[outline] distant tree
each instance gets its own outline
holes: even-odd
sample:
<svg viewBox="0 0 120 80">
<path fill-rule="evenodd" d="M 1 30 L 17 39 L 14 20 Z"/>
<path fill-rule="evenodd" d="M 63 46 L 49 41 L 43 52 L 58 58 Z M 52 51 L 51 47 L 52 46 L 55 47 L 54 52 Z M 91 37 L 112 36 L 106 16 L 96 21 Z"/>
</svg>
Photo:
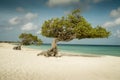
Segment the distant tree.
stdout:
<svg viewBox="0 0 120 80">
<path fill-rule="evenodd" d="M 78 39 L 93 38 L 107 38 L 110 34 L 110 32 L 106 31 L 106 29 L 100 26 L 98 26 L 94 28 L 91 25 L 91 24 L 86 21 L 84 17 L 80 15 L 80 11 L 81 10 L 78 9 L 74 10 L 69 14 L 65 17 L 57 18 L 53 18 L 44 22 L 44 24 L 42 26 L 41 33 L 42 35 L 50 38 L 54 38 L 53 42 L 52 43 L 52 48 L 43 54 L 46 56 L 56 56 L 58 54 L 57 47 L 57 42 L 62 41 L 66 41 L 66 42 L 70 41 L 74 39 Z"/>
<path fill-rule="evenodd" d="M 38 37 L 31 34 L 23 33 L 21 34 L 20 34 L 19 38 L 20 38 L 23 45 L 28 45 L 32 44 L 41 45 L 42 44 L 42 40 L 40 39 L 38 39 Z"/>
</svg>

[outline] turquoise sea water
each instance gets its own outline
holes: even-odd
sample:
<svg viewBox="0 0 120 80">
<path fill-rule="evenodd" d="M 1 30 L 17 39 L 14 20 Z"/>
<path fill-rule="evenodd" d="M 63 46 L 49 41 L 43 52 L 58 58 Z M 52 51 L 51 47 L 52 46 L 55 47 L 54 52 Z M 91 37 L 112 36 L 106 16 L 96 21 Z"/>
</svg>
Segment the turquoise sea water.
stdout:
<svg viewBox="0 0 120 80">
<path fill-rule="evenodd" d="M 94 54 L 97 55 L 95 54 L 100 55 L 109 55 L 116 56 L 120 56 L 120 45 L 79 45 L 71 44 L 73 45 L 69 44 L 58 44 L 58 50 L 61 52 L 65 52 L 76 53 L 81 54 L 79 53 L 86 54 Z M 51 46 L 50 44 L 44 44 L 40 46 L 31 45 L 26 47 L 30 48 L 44 50 L 46 50 L 52 47 Z"/>
</svg>

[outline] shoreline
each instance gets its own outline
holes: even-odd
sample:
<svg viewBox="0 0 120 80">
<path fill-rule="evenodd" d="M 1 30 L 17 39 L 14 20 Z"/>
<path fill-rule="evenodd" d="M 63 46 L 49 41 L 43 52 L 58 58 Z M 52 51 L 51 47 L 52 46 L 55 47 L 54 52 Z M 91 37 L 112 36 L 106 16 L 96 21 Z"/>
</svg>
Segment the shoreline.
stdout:
<svg viewBox="0 0 120 80">
<path fill-rule="evenodd" d="M 26 48 L 22 47 L 22 50 L 14 50 L 12 49 L 14 45 L 9 44 L 5 43 L 0 44 L 0 80 L 49 80 L 47 79 L 52 80 L 119 80 L 120 78 L 120 57 L 110 56 L 93 56 L 95 57 L 87 56 L 78 56 L 80 57 L 72 56 L 53 57 L 36 56 L 38 55 L 36 54 L 41 52 L 41 50 L 38 50 Z"/>
<path fill-rule="evenodd" d="M 72 51 L 70 50 L 69 52 L 67 49 L 66 50 L 65 49 L 62 49 L 62 47 L 65 47 L 62 45 L 62 47 L 58 45 L 58 51 L 60 54 L 63 54 L 63 55 L 67 56 L 68 54 L 69 56 L 80 56 L 81 55 L 81 56 L 115 56 L 115 57 L 120 57 L 120 55 L 118 55 L 118 53 L 117 54 L 116 53 L 114 54 L 114 53 L 112 54 L 107 52 L 107 53 L 104 53 L 102 52 L 102 53 L 98 53 L 97 52 L 96 53 L 94 52 L 94 53 L 91 53 L 91 52 L 81 52 L 82 51 L 78 52 L 78 51 Z M 40 46 L 40 47 L 34 45 L 32 45 L 33 47 L 30 47 L 31 45 L 30 46 L 25 46 L 26 48 L 29 48 L 29 49 L 42 50 L 42 51 L 47 51 L 50 48 L 50 45 L 49 45 L 49 48 L 48 47 L 46 47 L 47 49 L 42 48 L 41 46 L 43 45 Z M 41 47 L 42 49 L 39 48 Z M 43 46 L 44 47 L 44 46 Z M 68 46 L 69 47 L 69 46 Z M 60 49 L 61 48 L 61 49 Z M 86 49 L 87 50 L 87 49 Z"/>
<path fill-rule="evenodd" d="M 93 54 L 85 53 L 87 54 L 82 53 L 74 52 L 60 51 L 57 52 L 60 54 L 62 55 L 60 56 L 76 56 L 80 57 L 78 56 L 88 57 L 92 57 L 105 56 L 110 56 L 108 55 L 104 55 L 100 54 L 102 55 L 98 54 Z M 47 51 L 49 49 L 43 50 L 37 49 L 24 46 L 22 47 L 35 50 L 40 50 L 42 52 L 43 51 Z M 118 57 L 119 57 L 119 56 L 118 55 Z"/>
</svg>

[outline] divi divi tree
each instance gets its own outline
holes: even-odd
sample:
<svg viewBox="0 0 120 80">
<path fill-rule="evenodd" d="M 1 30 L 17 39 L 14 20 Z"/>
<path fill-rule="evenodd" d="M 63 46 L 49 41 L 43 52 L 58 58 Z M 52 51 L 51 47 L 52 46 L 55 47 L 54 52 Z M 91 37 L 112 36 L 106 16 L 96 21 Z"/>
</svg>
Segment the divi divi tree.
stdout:
<svg viewBox="0 0 120 80">
<path fill-rule="evenodd" d="M 51 49 L 44 53 L 45 56 L 56 56 L 58 53 L 57 47 L 57 43 L 61 41 L 66 41 L 66 42 L 70 41 L 74 39 L 78 39 L 93 38 L 108 38 L 108 37 L 110 34 L 110 32 L 106 30 L 106 29 L 101 26 L 97 26 L 94 28 L 92 27 L 90 23 L 88 23 L 84 17 L 80 15 L 80 10 L 78 9 L 74 10 L 71 13 L 64 17 L 58 18 L 53 18 L 44 22 L 42 26 L 41 33 L 43 36 L 51 38 L 55 38 L 53 40 Z"/>
<path fill-rule="evenodd" d="M 41 45 L 42 44 L 42 40 L 40 39 L 38 39 L 38 37 L 28 33 L 21 33 L 19 37 L 21 39 L 21 43 L 24 45 L 28 45 L 32 44 Z"/>
</svg>

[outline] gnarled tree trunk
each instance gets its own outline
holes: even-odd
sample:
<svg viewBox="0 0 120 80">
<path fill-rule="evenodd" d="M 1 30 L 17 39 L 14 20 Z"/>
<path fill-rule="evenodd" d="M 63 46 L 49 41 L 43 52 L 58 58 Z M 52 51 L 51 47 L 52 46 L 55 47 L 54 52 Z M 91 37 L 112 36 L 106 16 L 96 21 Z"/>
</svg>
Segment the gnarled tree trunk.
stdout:
<svg viewBox="0 0 120 80">
<path fill-rule="evenodd" d="M 51 49 L 49 49 L 47 53 L 48 53 L 48 56 L 56 56 L 58 54 L 57 47 L 57 43 L 58 41 L 56 37 L 54 40 L 53 38 L 53 41 L 51 45 Z"/>
<path fill-rule="evenodd" d="M 56 37 L 54 40 L 53 38 L 53 41 L 51 45 L 51 49 L 50 49 L 47 51 L 42 52 L 39 54 L 37 54 L 37 56 L 42 55 L 49 57 L 50 56 L 58 56 L 57 44 L 58 40 Z"/>
</svg>

